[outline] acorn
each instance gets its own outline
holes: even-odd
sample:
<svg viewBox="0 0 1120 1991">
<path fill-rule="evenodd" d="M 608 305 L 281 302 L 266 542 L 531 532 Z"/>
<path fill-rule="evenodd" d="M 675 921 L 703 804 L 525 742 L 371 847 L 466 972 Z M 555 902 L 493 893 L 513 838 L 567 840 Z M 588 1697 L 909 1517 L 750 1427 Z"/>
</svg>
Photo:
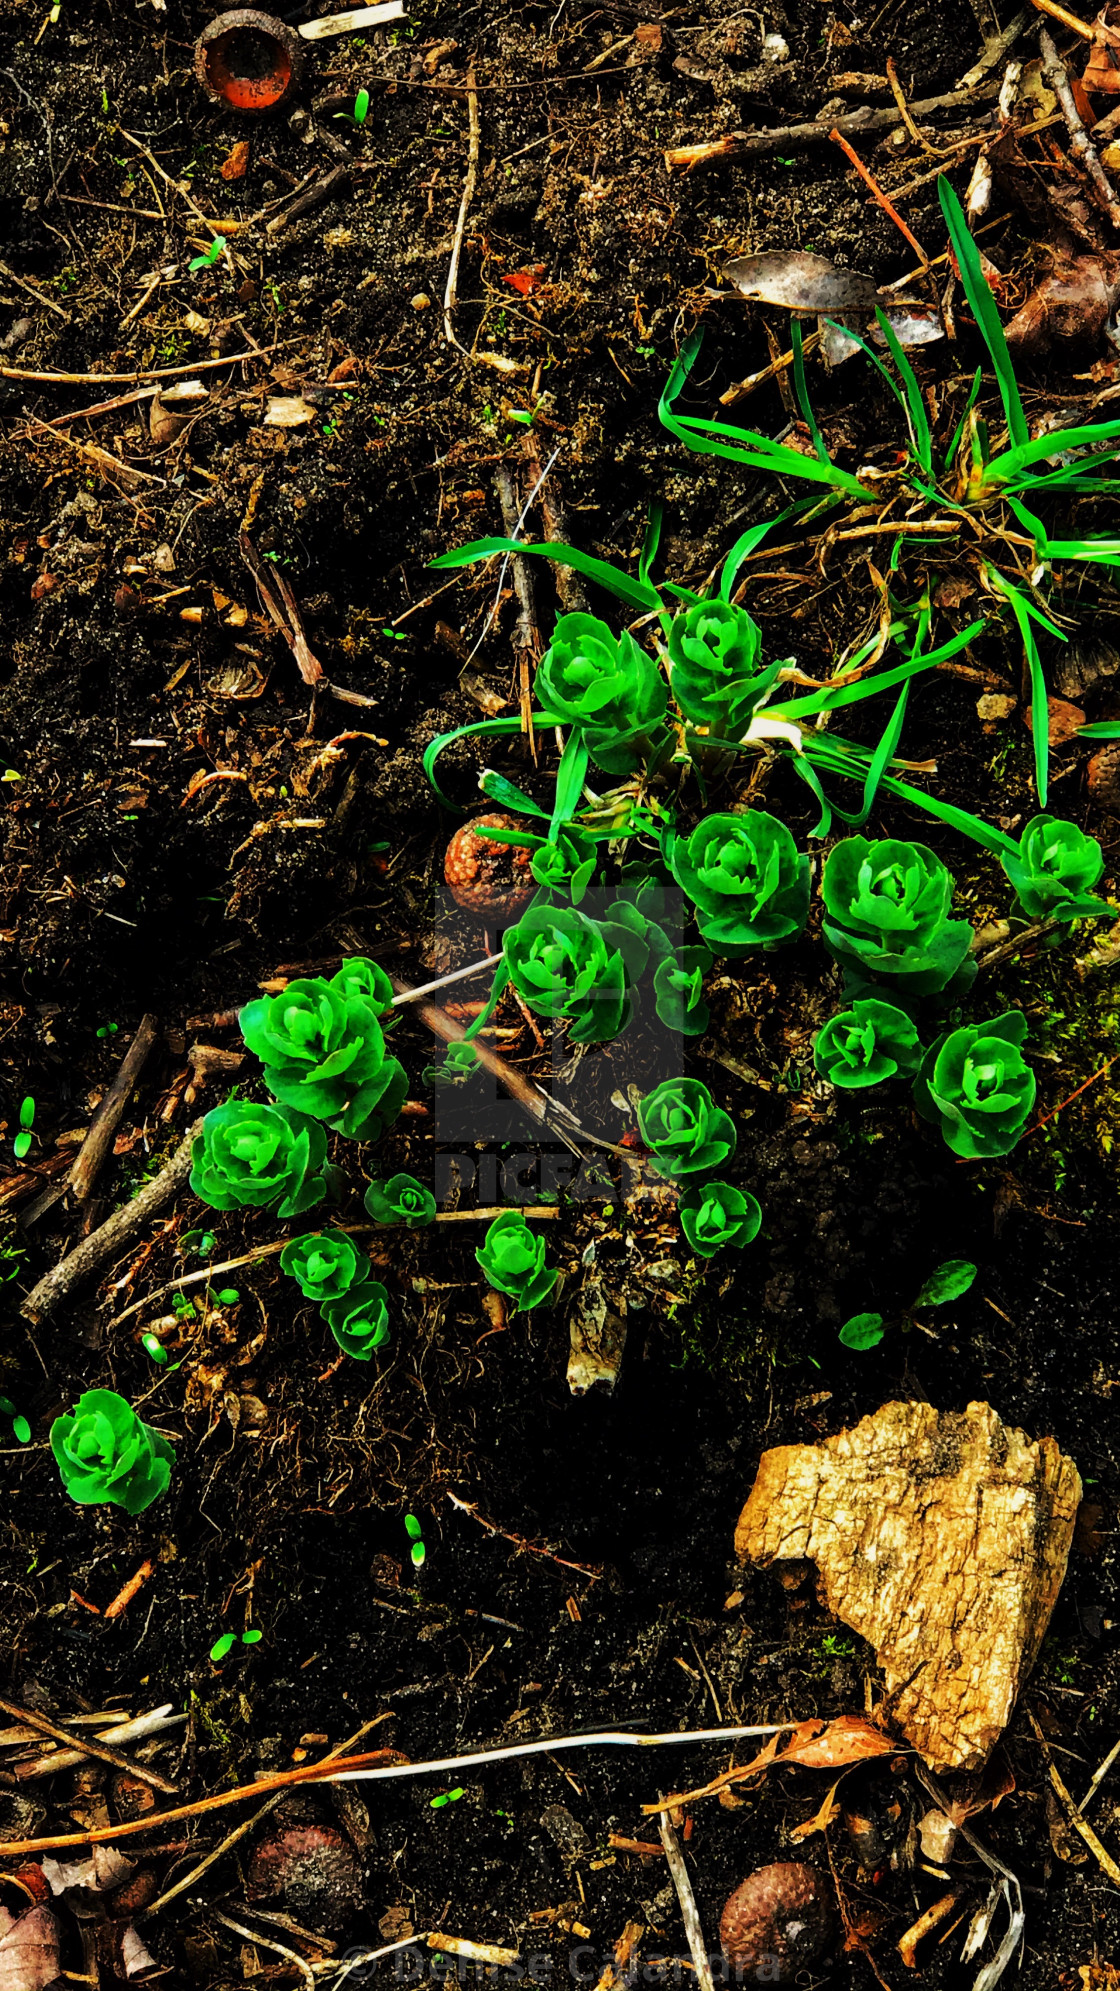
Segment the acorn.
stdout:
<svg viewBox="0 0 1120 1991">
<path fill-rule="evenodd" d="M 476 834 L 479 827 L 517 830 L 523 827 L 513 816 L 499 812 L 481 815 L 464 824 L 453 836 L 447 848 L 444 867 L 445 880 L 457 905 L 488 919 L 514 921 L 526 907 L 537 889 L 530 870 L 531 852 L 526 846 L 501 843 Z"/>
<path fill-rule="evenodd" d="M 812 1965 L 828 1948 L 835 1930 L 834 1891 L 830 1880 L 809 1865 L 798 1862 L 780 1862 L 755 1870 L 730 1896 L 721 1914 L 720 1937 L 725 1957 L 739 1976 L 756 1972 L 761 1981 L 790 1982 L 800 1970 Z"/>
</svg>

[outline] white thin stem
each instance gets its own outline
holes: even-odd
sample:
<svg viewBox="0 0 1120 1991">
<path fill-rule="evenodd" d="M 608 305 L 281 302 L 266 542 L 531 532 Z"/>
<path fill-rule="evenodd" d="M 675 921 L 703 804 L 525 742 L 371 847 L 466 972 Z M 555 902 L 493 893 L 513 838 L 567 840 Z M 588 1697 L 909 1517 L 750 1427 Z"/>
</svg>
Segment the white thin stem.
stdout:
<svg viewBox="0 0 1120 1991">
<path fill-rule="evenodd" d="M 408 989 L 405 993 L 399 994 L 392 999 L 391 1007 L 406 1005 L 429 995 L 445 987 L 469 978 L 485 970 L 499 965 L 504 957 L 500 953 L 487 957 L 421 986 Z"/>
<path fill-rule="evenodd" d="M 488 1763 L 539 1754 L 601 1746 L 613 1746 L 635 1748 L 729 1742 L 766 1737 L 793 1729 L 795 1723 L 762 1726 L 733 1726 L 691 1731 L 675 1731 L 650 1735 L 616 1731 L 544 1739 L 414 1764 L 393 1764 L 370 1769 L 335 1772 L 314 1782 L 379 1780 L 474 1768 Z"/>
</svg>

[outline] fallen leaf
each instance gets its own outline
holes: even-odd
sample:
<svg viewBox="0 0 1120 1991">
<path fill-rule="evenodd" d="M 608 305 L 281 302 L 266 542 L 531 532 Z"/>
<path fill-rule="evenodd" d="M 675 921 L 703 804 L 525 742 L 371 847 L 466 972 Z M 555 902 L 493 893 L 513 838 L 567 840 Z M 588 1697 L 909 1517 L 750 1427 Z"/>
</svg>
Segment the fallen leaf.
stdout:
<svg viewBox="0 0 1120 1991">
<path fill-rule="evenodd" d="M 520 295 L 526 296 L 532 293 L 539 285 L 545 269 L 545 265 L 534 265 L 524 270 L 505 274 L 502 280 Z"/>
<path fill-rule="evenodd" d="M 43 1874 L 53 1894 L 58 1895 L 71 1888 L 98 1890 L 112 1889 L 125 1881 L 134 1872 L 136 1863 L 105 1845 L 96 1845 L 88 1857 L 68 1862 L 60 1862 L 48 1856 L 41 1861 Z"/>
<path fill-rule="evenodd" d="M 59 1976 L 60 1962 L 58 1925 L 52 1909 L 41 1905 L 29 1909 L 17 1917 L 0 1905 L 0 1991 L 44 1991 Z"/>
<path fill-rule="evenodd" d="M 859 311 L 872 315 L 880 299 L 880 289 L 872 277 L 837 267 L 825 258 L 803 251 L 773 251 L 734 258 L 723 266 L 723 278 L 749 299 L 801 312 L 836 314 L 840 311 Z"/>
<path fill-rule="evenodd" d="M 318 412 L 301 395 L 269 397 L 263 425 L 270 428 L 289 429 L 307 425 L 315 421 Z"/>
<path fill-rule="evenodd" d="M 801 1725 L 820 1731 L 803 1739 L 798 1735 L 775 1759 L 777 1765 L 796 1764 L 802 1767 L 832 1769 L 893 1752 L 896 1746 L 882 1731 L 869 1721 L 857 1716 L 840 1716 L 822 1728 L 814 1723 Z"/>
<path fill-rule="evenodd" d="M 243 178 L 248 168 L 250 149 L 249 140 L 240 140 L 233 148 L 220 167 L 220 175 L 224 181 L 229 182 Z"/>
</svg>

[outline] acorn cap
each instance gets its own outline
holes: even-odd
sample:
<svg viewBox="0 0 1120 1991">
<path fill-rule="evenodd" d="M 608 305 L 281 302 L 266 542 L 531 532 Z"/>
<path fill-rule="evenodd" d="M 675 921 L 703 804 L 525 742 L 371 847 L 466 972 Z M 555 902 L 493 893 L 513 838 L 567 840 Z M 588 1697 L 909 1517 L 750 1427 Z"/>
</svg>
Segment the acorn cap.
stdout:
<svg viewBox="0 0 1120 1991">
<path fill-rule="evenodd" d="M 732 1893 L 724 1907 L 720 1923 L 721 1944 L 730 1964 L 739 1974 L 754 1971 L 765 1964 L 768 1982 L 787 1982 L 822 1955 L 832 1939 L 835 1926 L 835 1894 L 831 1881 L 811 1866 L 798 1862 L 780 1862 L 756 1870 Z"/>
<path fill-rule="evenodd" d="M 245 115 L 258 116 L 277 110 L 288 102 L 302 81 L 304 56 L 300 37 L 281 20 L 254 8 L 239 8 L 215 16 L 195 42 L 195 77 L 213 100 Z"/>
</svg>

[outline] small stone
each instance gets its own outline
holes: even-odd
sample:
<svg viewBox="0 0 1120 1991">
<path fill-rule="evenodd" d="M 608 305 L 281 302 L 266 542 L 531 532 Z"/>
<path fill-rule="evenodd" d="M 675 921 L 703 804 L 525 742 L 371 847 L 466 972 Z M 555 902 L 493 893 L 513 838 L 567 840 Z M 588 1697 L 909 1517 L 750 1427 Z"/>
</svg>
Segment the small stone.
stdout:
<svg viewBox="0 0 1120 1991">
<path fill-rule="evenodd" d="M 920 1819 L 919 1829 L 921 1849 L 924 1857 L 936 1866 L 944 1867 L 952 1856 L 958 1835 L 958 1825 L 943 1811 L 934 1807 Z"/>
<path fill-rule="evenodd" d="M 984 723 L 993 722 L 1008 718 L 1014 710 L 1018 701 L 1014 695 L 1002 693 L 985 693 L 978 698 L 976 707 L 978 716 Z"/>
<path fill-rule="evenodd" d="M 412 308 L 417 312 L 427 311 L 431 306 L 432 299 L 424 292 L 418 292 L 411 299 Z"/>
<path fill-rule="evenodd" d="M 720 1920 L 720 1939 L 725 1956 L 740 1980 L 746 1973 L 757 1973 L 760 1981 L 791 1982 L 798 1972 L 813 1964 L 828 1947 L 835 1928 L 834 1891 L 830 1881 L 814 1868 L 799 1862 L 780 1862 L 756 1870 L 729 1896 Z"/>
</svg>

